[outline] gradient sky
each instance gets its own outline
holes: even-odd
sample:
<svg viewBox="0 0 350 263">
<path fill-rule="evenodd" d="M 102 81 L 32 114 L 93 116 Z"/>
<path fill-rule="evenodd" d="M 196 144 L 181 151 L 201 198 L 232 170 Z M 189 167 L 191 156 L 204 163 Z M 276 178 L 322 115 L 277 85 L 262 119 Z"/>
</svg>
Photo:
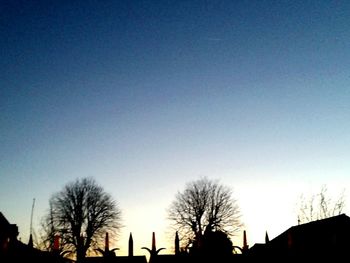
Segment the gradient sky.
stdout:
<svg viewBox="0 0 350 263">
<path fill-rule="evenodd" d="M 296 204 L 300 195 L 315 193 L 325 184 L 336 198 L 341 190 L 349 190 L 350 180 L 350 1 L 56 1 L 4 1 L 0 2 L 0 210 L 11 222 L 18 225 L 22 241 L 28 241 L 32 199 L 36 198 L 34 217 L 35 231 L 47 209 L 50 196 L 78 177 L 93 177 L 117 200 L 123 212 L 124 226 L 114 245 L 121 248 L 120 254 L 126 254 L 129 231 L 133 232 L 136 254 L 145 254 L 139 247 L 151 245 L 151 232 L 156 231 L 158 246 L 167 247 L 170 254 L 174 234 L 169 231 L 166 211 L 178 190 L 182 191 L 187 182 L 205 176 L 231 187 L 241 209 L 249 244 L 263 242 L 266 229 L 272 238 L 297 223 Z M 347 196 L 348 212 L 350 200 Z"/>
</svg>

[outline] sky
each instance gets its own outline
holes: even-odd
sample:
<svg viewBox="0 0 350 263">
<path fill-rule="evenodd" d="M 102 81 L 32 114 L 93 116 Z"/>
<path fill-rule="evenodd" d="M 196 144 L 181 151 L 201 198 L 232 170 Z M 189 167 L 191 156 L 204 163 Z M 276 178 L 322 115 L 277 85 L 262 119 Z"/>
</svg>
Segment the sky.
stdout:
<svg viewBox="0 0 350 263">
<path fill-rule="evenodd" d="M 0 210 L 10 222 L 18 225 L 22 242 L 28 242 L 32 202 L 35 197 L 34 230 L 38 233 L 41 219 L 47 211 L 50 197 L 76 178 L 93 177 L 118 202 L 123 214 L 123 227 L 111 246 L 122 249 L 116 254 L 127 255 L 128 233 L 133 232 L 135 254 L 146 254 L 140 247 L 151 246 L 152 231 L 156 232 L 157 246 L 168 248 L 163 253 L 172 253 L 174 233 L 170 230 L 166 212 L 177 192 L 183 190 L 187 182 L 204 177 L 217 180 L 233 190 L 233 195 L 240 207 L 249 245 L 263 241 L 267 230 L 271 239 L 297 223 L 297 204 L 301 194 L 315 194 L 326 184 L 332 197 L 337 198 L 344 189 L 347 205 L 343 212 L 350 214 L 350 161 L 350 1 L 73 1 L 5 1 L 0 2 Z M 242 243 L 240 234 L 232 240 L 238 245 Z"/>
</svg>

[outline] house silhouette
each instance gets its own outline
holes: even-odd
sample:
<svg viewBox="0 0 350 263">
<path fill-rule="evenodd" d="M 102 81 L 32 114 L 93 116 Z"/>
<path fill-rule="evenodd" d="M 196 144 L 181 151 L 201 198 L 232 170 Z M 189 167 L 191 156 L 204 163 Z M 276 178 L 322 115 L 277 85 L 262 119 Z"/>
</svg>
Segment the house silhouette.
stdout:
<svg viewBox="0 0 350 263">
<path fill-rule="evenodd" d="M 295 226 L 291 227 L 270 241 L 267 239 L 265 244 L 256 244 L 250 249 L 248 254 L 252 257 L 265 258 L 286 259 L 284 258 L 292 259 L 313 258 L 313 260 L 318 259 L 336 259 L 334 258 L 350 259 L 350 218 L 344 214 L 340 215 Z"/>
<path fill-rule="evenodd" d="M 18 240 L 17 237 L 19 233 L 18 228 L 16 224 L 12 224 L 6 219 L 4 215 L 0 211 L 0 263 L 25 262 L 33 262 L 40 263 L 44 262 L 57 263 L 64 263 L 68 261 L 64 259 L 57 254 L 52 252 L 48 252 L 33 248 L 32 244 L 32 240 L 30 238 L 29 244 L 25 244 Z"/>
</svg>

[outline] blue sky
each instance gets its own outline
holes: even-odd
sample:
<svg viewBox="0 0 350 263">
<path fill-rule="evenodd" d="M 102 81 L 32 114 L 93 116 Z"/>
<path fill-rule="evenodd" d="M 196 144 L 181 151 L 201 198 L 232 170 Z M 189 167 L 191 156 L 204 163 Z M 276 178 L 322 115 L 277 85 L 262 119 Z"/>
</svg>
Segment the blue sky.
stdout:
<svg viewBox="0 0 350 263">
<path fill-rule="evenodd" d="M 166 211 L 177 191 L 182 190 L 186 182 L 207 176 L 233 188 L 235 197 L 240 204 L 250 243 L 263 242 L 266 229 L 272 238 L 296 222 L 295 205 L 301 193 L 318 191 L 324 183 L 336 194 L 349 186 L 350 112 L 350 52 L 350 3 L 346 1 L 103 1 L 61 1 L 50 3 L 43 1 L 2 1 L 0 7 L 0 209 L 11 222 L 18 224 L 24 242 L 28 238 L 31 203 L 36 198 L 35 221 L 37 225 L 47 208 L 50 195 L 58 191 L 67 183 L 80 177 L 93 176 L 119 203 L 124 213 L 124 227 L 116 244 L 126 251 L 127 238 L 130 231 L 134 233 L 135 248 L 150 245 L 151 231 L 156 231 L 160 243 L 167 244 L 168 234 Z"/>
</svg>

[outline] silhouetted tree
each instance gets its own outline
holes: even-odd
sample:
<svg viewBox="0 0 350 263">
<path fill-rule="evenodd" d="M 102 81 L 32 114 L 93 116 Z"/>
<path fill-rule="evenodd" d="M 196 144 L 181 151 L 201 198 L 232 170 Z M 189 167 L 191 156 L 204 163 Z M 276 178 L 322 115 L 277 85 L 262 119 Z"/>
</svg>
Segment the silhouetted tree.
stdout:
<svg viewBox="0 0 350 263">
<path fill-rule="evenodd" d="M 59 235 L 61 238 L 61 244 L 64 250 L 74 252 L 76 256 L 77 262 L 82 262 L 85 257 L 88 250 L 96 245 L 103 240 L 104 234 L 108 231 L 114 233 L 120 228 L 121 212 L 116 203 L 108 193 L 91 178 L 85 178 L 65 185 L 63 190 L 53 195 L 50 200 L 50 210 L 45 218 L 46 224 L 47 240 L 51 240 L 54 235 Z"/>
<path fill-rule="evenodd" d="M 236 200 L 232 198 L 232 191 L 227 187 L 218 183 L 218 181 L 214 181 L 204 178 L 188 183 L 183 192 L 178 192 L 168 211 L 168 217 L 172 222 L 177 231 L 179 231 L 183 245 L 187 246 L 191 245 L 194 249 L 201 248 L 204 232 L 220 231 L 230 236 L 240 229 L 242 225 L 240 218 L 240 211 Z"/>
<path fill-rule="evenodd" d="M 41 223 L 41 232 L 40 239 L 38 247 L 43 250 L 48 251 L 54 251 L 55 248 L 54 247 L 55 238 L 59 238 L 58 231 L 55 231 L 55 229 L 53 217 L 53 211 L 51 201 L 49 204 L 49 210 L 47 214 L 43 219 Z M 63 248 L 62 243 L 59 243 L 59 247 L 58 249 L 60 254 L 64 252 L 66 252 L 63 254 L 69 254 L 70 251 L 64 251 L 64 246 Z"/>
<path fill-rule="evenodd" d="M 305 223 L 317 220 L 323 219 L 341 214 L 345 205 L 344 194 L 344 190 L 340 195 L 337 200 L 334 200 L 328 196 L 327 190 L 327 186 L 323 186 L 318 194 L 313 194 L 310 198 L 301 197 L 299 202 L 298 219 L 298 223 Z"/>
<path fill-rule="evenodd" d="M 216 259 L 219 255 L 221 258 L 226 258 L 232 256 L 233 245 L 231 241 L 228 236 L 224 233 L 220 231 L 206 231 L 203 236 L 202 249 L 202 254 L 207 257 L 216 257 Z"/>
</svg>

